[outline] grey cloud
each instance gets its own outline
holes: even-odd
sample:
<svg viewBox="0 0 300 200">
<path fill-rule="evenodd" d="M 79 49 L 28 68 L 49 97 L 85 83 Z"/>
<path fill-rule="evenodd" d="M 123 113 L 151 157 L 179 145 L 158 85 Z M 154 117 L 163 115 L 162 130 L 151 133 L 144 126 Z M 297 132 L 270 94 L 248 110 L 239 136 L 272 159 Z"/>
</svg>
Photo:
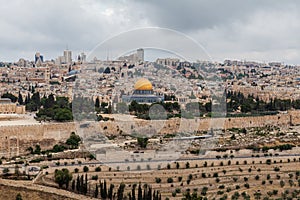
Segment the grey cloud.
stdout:
<svg viewBox="0 0 300 200">
<path fill-rule="evenodd" d="M 192 0 L 180 1 L 166 0 L 162 1 L 158 0 L 140 1 L 136 0 L 135 3 L 144 14 L 157 25 L 178 30 L 195 30 L 209 28 L 225 24 L 229 24 L 238 20 L 243 20 L 257 11 L 272 8 L 281 9 L 289 4 L 288 0 L 284 5 L 278 1 L 268 0 L 261 1 L 261 0 L 221 0 Z"/>
<path fill-rule="evenodd" d="M 300 27 L 299 13 L 300 7 L 300 1 L 292 0 L 283 1 L 271 0 L 188 0 L 184 1 L 178 0 L 150 0 L 146 1 L 130 0 L 113 1 L 105 0 L 101 1 L 93 0 L 69 0 L 63 1 L 55 0 L 49 1 L 27 0 L 17 0 L 7 2 L 0 7 L 0 25 L 1 29 L 0 36 L 0 61 L 16 61 L 20 56 L 31 60 L 36 50 L 40 51 L 47 59 L 54 58 L 61 54 L 66 45 L 75 52 L 91 50 L 100 42 L 116 34 L 136 28 L 151 26 L 170 28 L 184 33 L 194 38 L 205 47 L 212 57 L 222 61 L 227 58 L 243 59 L 241 58 L 262 59 L 268 60 L 279 59 L 294 63 L 300 63 L 300 59 L 296 55 L 300 55 L 300 41 L 299 37 Z M 125 41 L 124 45 L 128 44 L 132 41 Z"/>
</svg>

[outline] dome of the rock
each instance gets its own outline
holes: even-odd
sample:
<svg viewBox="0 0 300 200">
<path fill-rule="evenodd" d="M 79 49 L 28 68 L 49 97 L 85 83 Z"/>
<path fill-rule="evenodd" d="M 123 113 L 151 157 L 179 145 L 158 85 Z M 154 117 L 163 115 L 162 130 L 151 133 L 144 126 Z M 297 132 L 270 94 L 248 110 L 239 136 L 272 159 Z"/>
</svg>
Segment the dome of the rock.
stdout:
<svg viewBox="0 0 300 200">
<path fill-rule="evenodd" d="M 136 82 L 134 86 L 135 90 L 153 90 L 151 82 L 147 79 L 143 78 L 140 79 Z"/>
</svg>

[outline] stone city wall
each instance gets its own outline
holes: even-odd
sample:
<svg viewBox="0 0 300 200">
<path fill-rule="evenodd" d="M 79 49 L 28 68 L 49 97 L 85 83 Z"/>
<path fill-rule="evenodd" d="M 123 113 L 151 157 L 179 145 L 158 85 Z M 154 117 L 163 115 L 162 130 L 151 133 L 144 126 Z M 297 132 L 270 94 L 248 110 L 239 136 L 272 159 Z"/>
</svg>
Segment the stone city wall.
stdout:
<svg viewBox="0 0 300 200">
<path fill-rule="evenodd" d="M 59 142 L 63 142 L 69 137 L 71 132 L 76 130 L 75 129 L 74 123 L 49 123 L 45 124 L 28 125 L 12 126 L 0 126 L 0 156 L 9 157 L 18 156 L 16 155 L 24 154 L 27 148 L 31 147 L 35 148 L 35 145 L 40 145 L 42 149 L 49 149 Z"/>
<path fill-rule="evenodd" d="M 73 123 L 49 123 L 33 125 L 7 126 L 0 126 L 0 156 L 10 157 L 19 155 L 25 153 L 27 148 L 31 146 L 34 148 L 36 144 L 40 145 L 42 149 L 50 149 L 59 142 L 65 142 L 72 131 L 81 130 L 76 132 L 82 136 L 94 135 L 101 133 L 106 135 L 125 134 L 130 134 L 133 132 L 144 134 L 156 134 L 154 133 L 166 134 L 184 132 L 204 131 L 212 129 L 222 129 L 254 127 L 262 127 L 267 125 L 286 126 L 300 124 L 300 111 L 296 110 L 297 111 L 289 111 L 288 113 L 275 115 L 254 117 L 221 118 L 207 119 L 183 119 L 175 118 L 165 121 L 156 120 L 154 121 L 136 120 L 132 122 L 125 121 L 121 122 L 115 121 L 99 122 L 94 126 L 83 128 L 79 128 L 79 124 Z"/>
</svg>

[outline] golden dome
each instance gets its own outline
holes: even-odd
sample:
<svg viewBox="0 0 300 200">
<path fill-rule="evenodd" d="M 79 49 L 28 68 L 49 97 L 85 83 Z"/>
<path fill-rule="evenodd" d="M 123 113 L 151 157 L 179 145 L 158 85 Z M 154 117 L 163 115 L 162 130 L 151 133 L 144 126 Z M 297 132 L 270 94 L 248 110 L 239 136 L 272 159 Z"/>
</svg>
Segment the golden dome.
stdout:
<svg viewBox="0 0 300 200">
<path fill-rule="evenodd" d="M 152 90 L 152 85 L 151 83 L 148 79 L 142 78 L 140 79 L 136 82 L 134 86 L 135 90 Z"/>
</svg>

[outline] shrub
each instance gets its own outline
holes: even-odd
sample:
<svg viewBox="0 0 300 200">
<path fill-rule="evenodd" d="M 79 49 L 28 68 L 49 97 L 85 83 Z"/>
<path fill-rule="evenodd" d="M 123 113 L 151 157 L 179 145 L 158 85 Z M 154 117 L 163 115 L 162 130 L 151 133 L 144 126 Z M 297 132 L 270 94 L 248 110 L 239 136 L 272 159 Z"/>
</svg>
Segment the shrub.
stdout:
<svg viewBox="0 0 300 200">
<path fill-rule="evenodd" d="M 168 162 L 167 167 L 168 170 L 169 168 L 170 170 L 171 166 Z"/>
<path fill-rule="evenodd" d="M 173 191 L 172 193 L 172 197 L 176 197 L 176 191 Z"/>
<path fill-rule="evenodd" d="M 190 166 L 190 163 L 188 161 L 186 164 L 186 165 L 187 170 Z"/>
<path fill-rule="evenodd" d="M 157 177 L 155 179 L 156 184 L 157 183 L 161 183 L 161 178 Z"/>
<path fill-rule="evenodd" d="M 206 196 L 208 188 L 209 187 L 203 187 L 201 193 L 201 195 Z"/>
<path fill-rule="evenodd" d="M 284 187 L 285 183 L 282 179 L 280 182 L 280 186 L 283 187 Z"/>
<path fill-rule="evenodd" d="M 279 181 L 280 178 L 280 175 L 277 174 L 276 177 Z"/>
<path fill-rule="evenodd" d="M 100 172 L 101 170 L 101 166 L 100 168 L 99 166 L 95 168 L 95 170 L 96 172 Z"/>
<path fill-rule="evenodd" d="M 220 195 L 224 194 L 224 191 L 218 191 L 217 194 Z"/>
<path fill-rule="evenodd" d="M 170 176 L 167 180 L 167 183 L 173 183 L 173 180 Z"/>
<path fill-rule="evenodd" d="M 229 186 L 226 190 L 227 193 L 231 192 L 231 188 Z"/>
<path fill-rule="evenodd" d="M 274 170 L 276 172 L 280 171 L 280 168 L 279 167 L 275 167 Z"/>
<path fill-rule="evenodd" d="M 86 166 L 84 166 L 83 169 L 84 172 L 88 172 L 89 170 L 90 169 Z"/>
<path fill-rule="evenodd" d="M 224 185 L 221 185 L 217 188 L 222 189 L 226 188 L 225 187 Z"/>
</svg>

